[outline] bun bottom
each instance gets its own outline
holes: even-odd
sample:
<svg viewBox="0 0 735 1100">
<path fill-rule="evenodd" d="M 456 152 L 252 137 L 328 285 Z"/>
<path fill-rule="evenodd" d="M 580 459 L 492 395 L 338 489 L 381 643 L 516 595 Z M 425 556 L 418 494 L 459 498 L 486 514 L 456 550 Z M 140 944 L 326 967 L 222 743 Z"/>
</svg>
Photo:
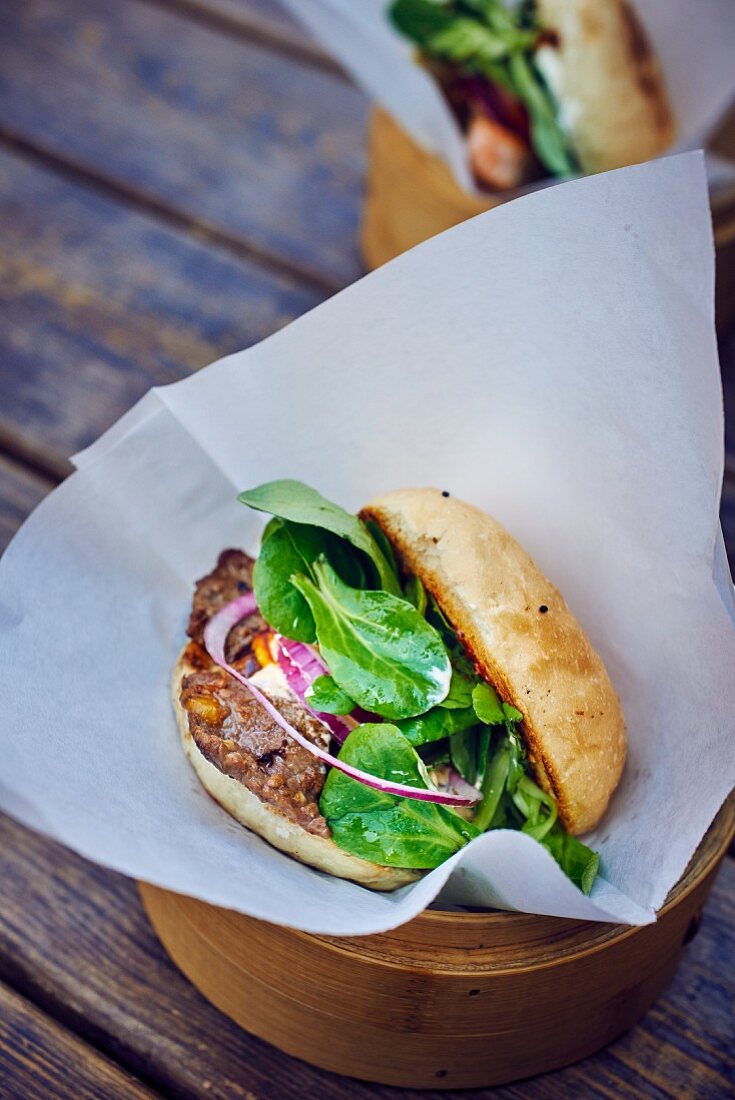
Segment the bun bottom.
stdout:
<svg viewBox="0 0 735 1100">
<path fill-rule="evenodd" d="M 204 788 L 224 809 L 242 825 L 258 835 L 274 847 L 305 864 L 336 877 L 347 879 L 374 890 L 391 891 L 415 881 L 421 877 L 421 872 L 399 868 L 391 868 L 372 863 L 343 851 L 331 839 L 312 834 L 286 817 L 274 807 L 262 801 L 239 781 L 222 773 L 201 753 L 189 731 L 187 715 L 180 702 L 181 683 L 186 675 L 196 670 L 185 661 L 183 651 L 175 666 L 172 679 L 172 700 L 183 747 L 188 759 Z"/>
</svg>

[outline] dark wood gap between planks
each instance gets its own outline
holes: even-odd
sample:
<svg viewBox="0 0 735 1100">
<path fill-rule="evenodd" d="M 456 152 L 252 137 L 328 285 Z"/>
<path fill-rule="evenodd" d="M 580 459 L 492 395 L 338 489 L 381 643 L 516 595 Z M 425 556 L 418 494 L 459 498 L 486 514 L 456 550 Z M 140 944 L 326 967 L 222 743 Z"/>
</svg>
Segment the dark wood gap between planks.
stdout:
<svg viewBox="0 0 735 1100">
<path fill-rule="evenodd" d="M 162 1095 L 157 1091 L 153 1091 L 127 1069 L 105 1056 L 40 1009 L 37 1004 L 6 984 L 0 982 L 0 1033 L 4 1037 L 0 1049 L 0 1075 L 6 1089 L 5 1096 L 22 1095 L 25 1100 L 42 1100 L 47 1097 L 67 1095 L 73 1077 L 74 1096 L 82 1100 L 150 1100 Z M 23 1094 L 14 1092 L 16 1085 L 23 1088 Z"/>
<path fill-rule="evenodd" d="M 44 1014 L 48 1019 L 91 1049 L 101 1058 L 115 1066 L 120 1072 L 130 1076 L 158 1096 L 166 1097 L 175 1095 L 176 1100 L 201 1100 L 201 1095 L 182 1087 L 179 1082 L 172 1082 L 151 1070 L 155 1070 L 155 1058 L 148 1061 L 127 1045 L 116 1048 L 110 1043 L 103 1028 L 95 1026 L 82 1010 L 78 1011 L 48 991 L 44 985 L 31 971 L 21 967 L 6 955 L 0 955 L 0 989 L 4 986 L 19 998 Z"/>
<path fill-rule="evenodd" d="M 308 265 L 279 256 L 243 237 L 220 229 L 215 225 L 179 209 L 144 190 L 89 169 L 53 151 L 0 122 L 0 145 L 20 156 L 60 175 L 72 182 L 120 203 L 128 208 L 155 218 L 170 228 L 181 231 L 238 259 L 257 264 L 266 271 L 290 281 L 294 284 L 322 295 L 330 296 L 343 289 L 343 283 L 330 278 Z"/>
<path fill-rule="evenodd" d="M 0 420 L 0 456 L 8 459 L 27 471 L 45 478 L 55 486 L 65 479 L 74 470 L 71 462 L 61 455 L 48 451 L 41 442 L 28 436 L 23 430 Z"/>
<path fill-rule="evenodd" d="M 296 23 L 292 28 L 261 19 L 237 5 L 233 0 L 134 0 L 142 3 L 181 15 L 229 38 L 234 38 L 269 49 L 293 60 L 330 73 L 351 83 L 351 79 L 340 64 L 316 44 L 306 38 L 306 34 Z"/>
</svg>

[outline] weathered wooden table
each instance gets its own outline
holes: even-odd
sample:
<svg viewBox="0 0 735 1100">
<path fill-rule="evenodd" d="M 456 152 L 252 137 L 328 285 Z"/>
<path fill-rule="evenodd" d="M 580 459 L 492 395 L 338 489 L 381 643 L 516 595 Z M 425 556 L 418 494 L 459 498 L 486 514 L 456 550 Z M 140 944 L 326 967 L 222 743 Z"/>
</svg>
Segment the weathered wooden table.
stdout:
<svg viewBox="0 0 735 1100">
<path fill-rule="evenodd" d="M 170 382 L 227 352 L 252 344 L 360 275 L 356 238 L 362 181 L 366 101 L 270 0 L 0 0 L 0 537 L 4 545 L 29 511 L 69 471 L 68 454 L 90 442 L 152 384 Z M 314 1070 L 243 1034 L 200 997 L 167 959 L 144 918 L 134 883 L 83 860 L 5 818 L 0 821 L 0 1096 L 24 1098 L 79 1097 L 298 1098 L 399 1096 L 398 1090 L 353 1083 Z M 603 1053 L 563 1072 L 495 1091 L 499 1097 L 721 1097 L 734 1094 L 735 861 L 724 864 L 701 929 L 669 991 L 634 1030 Z M 731 435 L 722 514 L 732 561 L 735 556 L 735 339 L 723 337 L 723 371 Z"/>
</svg>

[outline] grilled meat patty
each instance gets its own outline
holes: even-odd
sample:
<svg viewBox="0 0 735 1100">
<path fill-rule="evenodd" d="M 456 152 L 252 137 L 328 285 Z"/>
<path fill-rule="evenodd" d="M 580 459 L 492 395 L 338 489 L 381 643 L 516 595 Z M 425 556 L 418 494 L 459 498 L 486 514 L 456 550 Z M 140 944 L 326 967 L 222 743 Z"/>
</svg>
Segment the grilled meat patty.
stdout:
<svg viewBox="0 0 735 1100">
<path fill-rule="evenodd" d="M 187 714 L 189 731 L 202 755 L 221 772 L 245 785 L 250 791 L 309 832 L 328 838 L 331 832 L 319 811 L 318 800 L 327 774 L 324 765 L 286 734 L 245 688 L 211 661 L 203 648 L 204 628 L 211 617 L 231 600 L 251 589 L 253 560 L 241 551 L 227 550 L 220 555 L 215 570 L 197 582 L 187 634 L 193 639 L 184 654 L 192 672 L 183 678 L 180 699 Z M 234 628 L 227 642 L 227 659 L 249 676 L 260 667 L 252 651 L 253 640 L 269 628 L 257 611 Z M 307 738 L 325 748 L 330 738 L 324 726 L 299 704 L 265 691 L 280 713 Z"/>
<path fill-rule="evenodd" d="M 254 559 L 240 550 L 227 549 L 220 554 L 215 569 L 197 581 L 187 631 L 188 636 L 200 646 L 204 646 L 204 630 L 210 618 L 224 606 L 252 589 Z M 269 628 L 258 611 L 237 624 L 230 633 L 227 641 L 226 656 L 229 663 L 234 664 L 247 656 L 255 636 Z"/>
</svg>

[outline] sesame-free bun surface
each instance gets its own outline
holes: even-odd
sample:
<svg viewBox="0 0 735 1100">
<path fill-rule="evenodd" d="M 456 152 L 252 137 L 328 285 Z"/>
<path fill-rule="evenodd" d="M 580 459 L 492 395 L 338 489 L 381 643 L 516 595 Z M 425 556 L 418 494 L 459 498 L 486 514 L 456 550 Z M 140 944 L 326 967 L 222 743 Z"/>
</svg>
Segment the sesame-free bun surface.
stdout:
<svg viewBox="0 0 735 1100">
<path fill-rule="evenodd" d="M 626 730 L 620 704 L 603 664 L 558 591 L 519 544 L 496 520 L 473 506 L 431 489 L 395 491 L 371 501 L 360 514 L 377 522 L 389 538 L 403 567 L 418 576 L 439 604 L 475 662 L 479 673 L 523 714 L 522 735 L 536 779 L 543 788 L 557 799 L 561 821 L 574 835 L 590 829 L 599 821 L 620 778 L 626 757 Z"/>
<path fill-rule="evenodd" d="M 180 701 L 182 681 L 185 676 L 196 671 L 186 660 L 184 649 L 177 660 L 172 677 L 172 700 L 183 747 L 189 761 L 203 786 L 216 801 L 241 824 L 259 835 L 275 847 L 302 862 L 334 876 L 351 880 L 375 890 L 390 891 L 417 880 L 422 872 L 398 868 L 387 868 L 356 857 L 340 849 L 331 839 L 313 834 L 286 817 L 273 806 L 262 801 L 239 781 L 223 773 L 205 758 L 197 746 L 189 730 L 188 716 Z"/>
<path fill-rule="evenodd" d="M 549 81 L 562 109 L 562 113 L 576 153 L 585 172 L 598 172 L 619 168 L 658 156 L 673 144 L 676 135 L 674 122 L 661 70 L 640 20 L 627 0 L 537 0 L 536 6 L 541 25 L 559 35 L 554 79 Z"/>
</svg>

